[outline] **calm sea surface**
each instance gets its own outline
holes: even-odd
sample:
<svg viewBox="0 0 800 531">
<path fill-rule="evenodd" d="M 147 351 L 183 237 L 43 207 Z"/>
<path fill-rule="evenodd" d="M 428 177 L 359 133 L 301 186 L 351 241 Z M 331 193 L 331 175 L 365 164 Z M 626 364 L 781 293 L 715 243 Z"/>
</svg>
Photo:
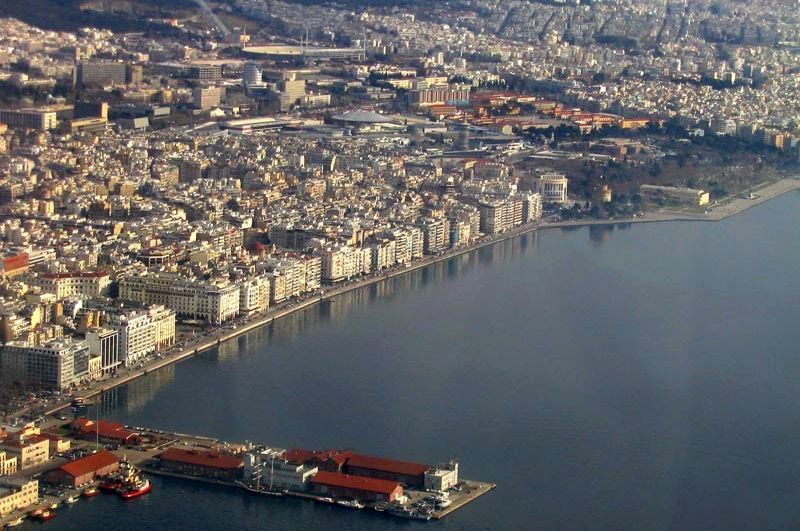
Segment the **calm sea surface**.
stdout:
<svg viewBox="0 0 800 531">
<path fill-rule="evenodd" d="M 544 231 L 514 239 L 335 299 L 106 394 L 102 401 L 106 416 L 130 424 L 213 436 L 234 441 L 251 440 L 283 447 L 340 448 L 429 463 L 459 458 L 465 478 L 497 482 L 498 489 L 440 522 L 409 522 L 291 499 L 263 499 L 232 490 L 156 478 L 153 494 L 127 503 L 104 495 L 68 507 L 46 527 L 53 530 L 163 529 L 256 530 L 380 530 L 421 526 L 456 531 L 489 530 L 788 530 L 800 527 L 800 194 L 793 192 L 721 223 L 676 223 Z"/>
</svg>

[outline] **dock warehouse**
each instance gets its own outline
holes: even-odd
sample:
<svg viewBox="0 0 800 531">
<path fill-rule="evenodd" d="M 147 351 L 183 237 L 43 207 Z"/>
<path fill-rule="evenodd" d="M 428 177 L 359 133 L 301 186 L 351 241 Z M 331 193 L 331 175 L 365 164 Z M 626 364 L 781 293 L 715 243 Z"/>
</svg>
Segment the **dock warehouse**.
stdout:
<svg viewBox="0 0 800 531">
<path fill-rule="evenodd" d="M 429 465 L 394 460 L 353 453 L 347 461 L 342 472 L 349 474 L 399 482 L 409 487 L 420 489 L 424 488 L 425 480 L 425 474 L 429 469 Z"/>
<path fill-rule="evenodd" d="M 220 479 L 233 480 L 242 479 L 244 462 L 241 458 L 217 452 L 175 448 L 169 448 L 157 456 L 163 470 L 182 474 Z"/>
<path fill-rule="evenodd" d="M 139 434 L 125 428 L 122 424 L 100 420 L 97 422 L 84 418 L 78 418 L 72 424 L 72 429 L 77 435 L 86 440 L 93 440 L 98 439 L 103 442 L 110 442 L 122 445 L 134 445 L 139 443 L 141 439 Z"/>
<path fill-rule="evenodd" d="M 55 484 L 77 487 L 89 483 L 97 478 L 106 476 L 118 470 L 120 461 L 118 457 L 112 453 L 107 451 L 101 451 L 83 458 L 68 463 L 49 473 L 48 478 L 48 482 Z"/>
<path fill-rule="evenodd" d="M 336 497 L 350 497 L 368 501 L 385 501 L 392 502 L 403 495 L 403 488 L 399 483 L 392 481 L 324 471 L 320 471 L 311 480 L 313 492 L 322 495 Z"/>
</svg>

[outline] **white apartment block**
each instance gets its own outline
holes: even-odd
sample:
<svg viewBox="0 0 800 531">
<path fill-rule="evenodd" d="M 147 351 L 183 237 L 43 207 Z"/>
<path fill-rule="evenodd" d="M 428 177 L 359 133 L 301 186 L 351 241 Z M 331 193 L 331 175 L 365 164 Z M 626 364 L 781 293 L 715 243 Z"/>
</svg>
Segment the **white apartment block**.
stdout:
<svg viewBox="0 0 800 531">
<path fill-rule="evenodd" d="M 174 311 L 177 315 L 193 319 L 201 319 L 213 324 L 220 324 L 238 316 L 240 308 L 240 286 L 226 281 L 204 281 L 188 279 L 177 274 L 169 273 L 158 273 L 129 277 L 121 281 L 119 298 L 141 302 L 147 304 L 160 304 Z"/>
<path fill-rule="evenodd" d="M 260 276 L 249 278 L 239 282 L 240 292 L 240 313 L 247 314 L 263 311 L 269 308 L 270 298 L 270 279 L 266 276 Z"/>
<path fill-rule="evenodd" d="M 123 314 L 114 314 L 110 316 L 107 326 L 112 329 L 117 330 L 119 334 L 119 357 L 123 365 L 128 366 L 134 365 L 156 350 L 156 329 L 149 311 L 137 310 L 127 312 Z"/>
</svg>

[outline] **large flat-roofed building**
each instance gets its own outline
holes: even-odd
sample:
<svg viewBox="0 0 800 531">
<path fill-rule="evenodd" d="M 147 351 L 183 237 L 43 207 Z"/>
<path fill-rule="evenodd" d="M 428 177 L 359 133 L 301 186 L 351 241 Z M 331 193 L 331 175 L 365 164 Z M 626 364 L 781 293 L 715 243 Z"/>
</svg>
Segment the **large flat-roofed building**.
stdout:
<svg viewBox="0 0 800 531">
<path fill-rule="evenodd" d="M 403 488 L 399 482 L 395 481 L 362 476 L 323 471 L 319 471 L 311 480 L 312 491 L 323 496 L 342 497 L 349 497 L 367 501 L 392 502 L 403 496 Z"/>
<path fill-rule="evenodd" d="M 710 200 L 710 196 L 708 192 L 702 190 L 689 188 L 668 186 L 649 185 L 645 184 L 640 187 L 640 193 L 644 199 L 661 199 L 700 206 L 708 204 Z"/>
<path fill-rule="evenodd" d="M 17 481 L 5 480 L 0 483 L 0 517 L 4 517 L 17 510 L 23 509 L 33 505 L 39 500 L 39 484 L 38 480 L 29 480 Z"/>
<path fill-rule="evenodd" d="M 0 369 L 3 381 L 7 384 L 17 383 L 51 390 L 66 390 L 88 378 L 89 368 L 89 346 L 85 341 L 62 338 L 56 338 L 39 345 L 30 345 L 25 342 L 10 341 L 0 351 Z"/>
<path fill-rule="evenodd" d="M 0 121 L 13 129 L 32 129 L 40 131 L 46 131 L 51 129 L 55 129 L 58 125 L 57 111 L 28 108 L 24 109 L 0 109 Z"/>
<path fill-rule="evenodd" d="M 121 299 L 136 301 L 148 304 L 160 304 L 174 311 L 177 315 L 193 319 L 201 319 L 213 324 L 220 324 L 239 315 L 240 287 L 227 281 L 204 281 L 188 279 L 175 274 L 159 273 L 129 277 L 122 280 L 119 285 L 119 295 Z"/>
</svg>

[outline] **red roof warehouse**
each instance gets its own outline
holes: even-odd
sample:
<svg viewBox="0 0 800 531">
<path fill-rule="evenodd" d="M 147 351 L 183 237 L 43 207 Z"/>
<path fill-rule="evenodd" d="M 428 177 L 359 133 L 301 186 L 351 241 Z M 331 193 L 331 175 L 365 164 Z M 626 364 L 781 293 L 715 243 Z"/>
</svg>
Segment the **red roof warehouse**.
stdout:
<svg viewBox="0 0 800 531">
<path fill-rule="evenodd" d="M 403 487 L 398 482 L 324 471 L 319 471 L 311 480 L 313 490 L 318 494 L 340 497 L 352 497 L 370 501 L 394 501 L 403 494 Z"/>
<path fill-rule="evenodd" d="M 122 424 L 100 420 L 96 423 L 90 419 L 82 418 L 78 418 L 72 424 L 73 430 L 79 433 L 82 438 L 89 440 L 93 439 L 97 437 L 104 442 L 113 442 L 124 445 L 129 445 L 138 444 L 140 437 L 138 433 L 126 429 Z"/>
<path fill-rule="evenodd" d="M 68 463 L 51 472 L 48 476 L 49 483 L 67 485 L 74 487 L 86 484 L 99 477 L 105 476 L 118 470 L 120 459 L 114 454 L 107 451 L 101 451 Z"/>
<path fill-rule="evenodd" d="M 424 474 L 430 468 L 429 465 L 393 460 L 359 454 L 352 454 L 347 461 L 343 471 L 349 474 L 399 482 L 411 487 L 424 488 Z"/>
<path fill-rule="evenodd" d="M 243 471 L 243 460 L 238 457 L 211 451 L 200 451 L 189 449 L 169 448 L 157 456 L 161 463 L 161 468 L 167 470 L 188 475 L 228 479 L 241 479 Z"/>
</svg>

